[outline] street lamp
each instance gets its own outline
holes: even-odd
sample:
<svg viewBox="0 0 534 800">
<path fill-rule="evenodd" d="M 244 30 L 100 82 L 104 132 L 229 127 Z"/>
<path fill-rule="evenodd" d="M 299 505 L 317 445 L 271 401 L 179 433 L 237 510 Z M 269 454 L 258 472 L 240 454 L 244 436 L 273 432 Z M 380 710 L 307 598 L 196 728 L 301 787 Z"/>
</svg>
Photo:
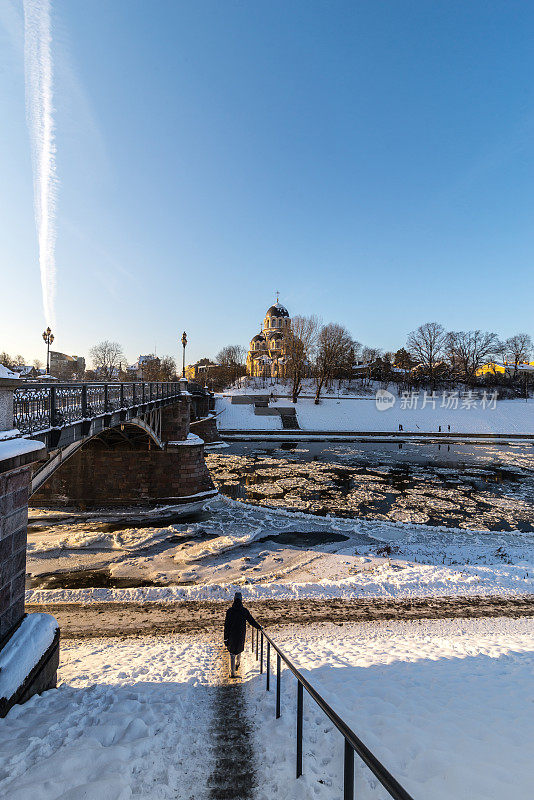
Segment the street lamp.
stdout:
<svg viewBox="0 0 534 800">
<path fill-rule="evenodd" d="M 42 334 L 43 339 L 47 345 L 47 375 L 50 375 L 50 346 L 54 340 L 54 336 L 49 326 L 47 328 Z"/>
<path fill-rule="evenodd" d="M 187 336 L 185 331 L 184 331 L 181 339 L 183 347 L 183 364 L 182 377 L 184 378 L 186 377 L 185 366 L 185 356 L 187 341 Z"/>
</svg>

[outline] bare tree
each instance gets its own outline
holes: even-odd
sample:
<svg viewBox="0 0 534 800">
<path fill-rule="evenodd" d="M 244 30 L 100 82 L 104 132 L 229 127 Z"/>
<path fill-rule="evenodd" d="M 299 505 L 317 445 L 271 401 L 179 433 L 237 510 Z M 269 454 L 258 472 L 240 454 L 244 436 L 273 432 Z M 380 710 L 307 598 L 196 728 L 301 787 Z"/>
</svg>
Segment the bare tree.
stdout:
<svg viewBox="0 0 534 800">
<path fill-rule="evenodd" d="M 160 381 L 175 381 L 177 378 L 177 367 L 175 359 L 171 356 L 168 355 L 161 358 L 160 367 Z"/>
<path fill-rule="evenodd" d="M 240 377 L 245 374 L 245 364 L 246 352 L 245 348 L 240 345 L 227 345 L 220 350 L 216 357 L 216 363 L 222 367 L 222 376 L 227 384 L 234 382 Z"/>
<path fill-rule="evenodd" d="M 121 345 L 119 343 L 106 340 L 90 348 L 89 354 L 93 362 L 94 371 L 104 380 L 107 381 L 113 379 L 118 373 L 121 362 L 125 360 Z"/>
<path fill-rule="evenodd" d="M 473 381 L 478 370 L 490 357 L 495 355 L 499 343 L 495 333 L 477 330 L 464 332 L 466 331 L 449 332 L 446 337 L 445 347 L 454 373 L 467 382 Z"/>
<path fill-rule="evenodd" d="M 381 357 L 382 353 L 382 349 L 369 346 L 364 346 L 362 349 L 362 360 L 366 363 L 373 363 L 377 358 Z"/>
<path fill-rule="evenodd" d="M 315 377 L 316 383 L 315 404 L 319 403 L 320 395 L 324 384 L 335 376 L 336 372 L 345 372 L 353 365 L 356 344 L 353 340 L 348 330 L 342 325 L 335 323 L 329 323 L 320 329 L 317 339 L 315 366 Z"/>
<path fill-rule="evenodd" d="M 387 352 L 377 358 L 375 362 L 373 372 L 381 381 L 387 385 L 391 380 L 393 376 L 393 360 L 394 354 Z"/>
<path fill-rule="evenodd" d="M 320 323 L 319 319 L 314 315 L 309 317 L 299 316 L 293 317 L 290 324 L 284 331 L 282 347 L 284 356 L 286 360 L 286 373 L 291 383 L 292 402 L 297 403 L 302 386 L 302 381 L 308 371 L 314 355 Z"/>
<path fill-rule="evenodd" d="M 499 339 L 495 346 L 495 354 L 497 358 L 500 358 L 503 364 L 507 361 L 507 345 L 506 340 L 501 340 Z M 493 374 L 496 375 L 495 362 L 493 365 Z"/>
<path fill-rule="evenodd" d="M 43 362 L 39 359 L 34 359 L 32 363 L 33 367 L 37 370 L 39 370 L 43 368 Z"/>
<path fill-rule="evenodd" d="M 382 350 L 378 348 L 368 346 L 364 346 L 361 353 L 362 359 L 367 368 L 366 370 L 367 380 L 370 383 L 372 371 L 376 361 L 380 358 L 382 354 Z"/>
<path fill-rule="evenodd" d="M 159 357 L 155 356 L 143 362 L 143 379 L 149 381 L 171 381 L 177 379 L 176 370 L 176 360 L 171 356 L 167 356 Z"/>
<path fill-rule="evenodd" d="M 533 348 L 533 343 L 530 335 L 523 333 L 519 333 L 507 339 L 504 343 L 504 349 L 506 356 L 514 366 L 514 371 L 513 378 L 517 377 L 518 368 L 521 363 L 528 362 Z"/>
<path fill-rule="evenodd" d="M 161 359 L 155 355 L 145 359 L 142 364 L 142 376 L 144 381 L 155 382 L 161 380 L 160 374 L 161 366 Z"/>
<path fill-rule="evenodd" d="M 357 341 L 358 340 L 353 340 L 353 357 L 351 365 L 351 371 L 355 362 L 361 358 L 362 346 L 361 342 Z"/>
<path fill-rule="evenodd" d="M 220 350 L 216 357 L 216 362 L 221 365 L 225 365 L 229 364 L 232 365 L 236 364 L 240 365 L 244 363 L 246 352 L 245 348 L 240 345 L 227 345 Z"/>
<path fill-rule="evenodd" d="M 4 351 L 0 353 L 0 364 L 11 370 L 17 364 L 16 360 L 11 357 L 7 352 Z"/>
<path fill-rule="evenodd" d="M 6 351 L 0 353 L 0 364 L 2 364 L 10 369 L 14 367 L 18 367 L 23 366 L 26 364 L 24 356 L 18 353 L 15 357 L 11 357 Z"/>
<path fill-rule="evenodd" d="M 395 366 L 406 371 L 408 371 L 415 365 L 414 361 L 410 355 L 405 348 L 399 348 L 394 355 L 394 360 L 393 362 Z"/>
<path fill-rule="evenodd" d="M 409 334 L 407 341 L 407 348 L 412 358 L 418 362 L 428 374 L 433 385 L 435 383 L 436 367 L 443 357 L 446 338 L 446 332 L 442 325 L 436 322 L 430 322 L 422 325 L 414 331 Z"/>
<path fill-rule="evenodd" d="M 240 367 L 244 366 L 246 355 L 246 351 L 244 347 L 240 345 L 227 345 L 217 354 L 216 359 L 217 363 L 233 367 Z"/>
</svg>

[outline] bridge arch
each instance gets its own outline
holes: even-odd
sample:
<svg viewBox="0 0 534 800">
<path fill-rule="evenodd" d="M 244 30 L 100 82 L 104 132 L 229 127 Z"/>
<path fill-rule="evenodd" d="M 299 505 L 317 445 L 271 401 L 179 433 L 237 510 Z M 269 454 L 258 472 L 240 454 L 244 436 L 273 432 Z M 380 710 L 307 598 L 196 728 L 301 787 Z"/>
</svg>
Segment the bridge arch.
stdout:
<svg viewBox="0 0 534 800">
<path fill-rule="evenodd" d="M 51 453 L 50 457 L 44 464 L 38 465 L 32 476 L 31 489 L 31 497 L 40 490 L 54 473 L 69 459 L 81 450 L 95 448 L 106 450 L 122 449 L 145 450 L 157 449 L 164 450 L 164 445 L 158 434 L 147 421 L 141 418 L 135 418 L 99 431 L 89 436 L 71 443 L 60 449 Z"/>
</svg>

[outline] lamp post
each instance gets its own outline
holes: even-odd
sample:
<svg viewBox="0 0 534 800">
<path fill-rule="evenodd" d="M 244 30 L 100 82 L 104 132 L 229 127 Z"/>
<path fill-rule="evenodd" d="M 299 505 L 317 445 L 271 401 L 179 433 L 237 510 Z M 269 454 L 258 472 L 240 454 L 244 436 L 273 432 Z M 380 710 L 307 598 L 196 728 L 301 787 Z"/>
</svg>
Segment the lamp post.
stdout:
<svg viewBox="0 0 534 800">
<path fill-rule="evenodd" d="M 185 366 L 185 357 L 187 341 L 187 336 L 185 331 L 184 330 L 181 341 L 183 348 L 183 364 L 182 377 L 184 378 L 186 377 Z"/>
<path fill-rule="evenodd" d="M 42 334 L 43 339 L 47 345 L 47 375 L 50 376 L 50 346 L 54 340 L 54 336 L 49 326 L 47 328 Z"/>
</svg>

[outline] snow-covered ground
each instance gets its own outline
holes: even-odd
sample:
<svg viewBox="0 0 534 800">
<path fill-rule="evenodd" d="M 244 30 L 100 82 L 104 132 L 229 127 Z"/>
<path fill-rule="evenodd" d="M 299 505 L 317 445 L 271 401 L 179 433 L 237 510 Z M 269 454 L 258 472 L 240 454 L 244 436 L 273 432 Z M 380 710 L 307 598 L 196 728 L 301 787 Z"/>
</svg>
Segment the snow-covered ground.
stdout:
<svg viewBox="0 0 534 800">
<path fill-rule="evenodd" d="M 239 395 L 269 396 L 272 394 L 283 397 L 291 397 L 289 382 L 280 382 L 268 380 L 247 378 L 246 380 L 225 389 L 221 394 L 226 396 Z M 328 387 L 323 387 L 321 396 L 331 396 L 336 398 L 340 396 L 355 397 L 363 397 L 374 393 L 382 384 L 377 381 L 364 382 L 360 379 L 356 379 L 349 384 L 343 380 L 340 387 L 338 382 Z M 315 398 L 316 386 L 314 379 L 303 379 L 301 392 L 299 396 Z"/>
<path fill-rule="evenodd" d="M 402 623 L 324 624 L 305 629 L 299 625 L 275 633 L 275 639 L 337 712 L 416 800 L 506 800 L 526 800 L 532 797 L 532 766 L 530 746 L 534 738 L 534 717 L 531 700 L 534 687 L 534 624 L 532 620 L 451 620 Z M 292 781 L 294 767 L 295 681 L 287 671 L 283 672 L 283 721 L 273 719 L 274 698 L 261 692 L 263 684 L 255 685 L 253 712 L 256 720 L 269 713 L 267 723 L 258 728 L 257 748 L 264 767 L 261 798 L 342 798 L 343 750 L 341 737 L 305 693 L 304 705 L 304 776 L 294 785 Z M 362 800 L 386 800 L 389 796 L 356 757 L 355 796 Z"/>
<path fill-rule="evenodd" d="M 528 800 L 532 795 L 531 743 L 534 739 L 534 717 L 530 702 L 534 688 L 534 627 L 531 620 L 484 619 L 476 620 L 314 625 L 313 629 L 295 625 L 270 632 L 311 682 L 415 798 L 438 800 Z M 213 796 L 210 784 L 218 768 L 211 735 L 221 713 L 216 686 L 227 666 L 218 642 L 201 636 L 167 636 L 63 642 L 58 688 L 13 709 L 0 724 L 0 796 L 16 800 L 167 800 L 203 800 Z M 244 658 L 241 690 L 252 737 L 249 757 L 256 773 L 254 795 L 259 800 L 309 800 L 341 800 L 343 740 L 305 693 L 304 703 L 304 776 L 295 780 L 295 680 L 285 669 L 282 678 L 282 719 L 274 719 L 274 691 L 268 692 L 247 647 Z M 387 796 L 356 757 L 356 796 L 365 800 L 384 800 Z"/>
<path fill-rule="evenodd" d="M 476 408 L 461 408 L 461 400 L 457 409 L 441 408 L 439 399 L 434 409 L 429 403 L 422 409 L 422 395 L 417 409 L 401 408 L 401 399 L 397 398 L 394 407 L 384 411 L 378 411 L 374 396 L 348 399 L 324 399 L 316 406 L 311 398 L 300 398 L 295 407 L 300 428 L 305 431 L 398 432 L 400 423 L 405 432 L 437 433 L 440 425 L 443 433 L 447 433 L 449 424 L 452 433 L 511 433 L 534 434 L 534 400 L 498 400 L 495 408 L 483 408 L 479 402 Z M 223 412 L 218 419 L 220 430 L 281 430 L 281 423 L 279 417 L 255 416 L 253 405 L 232 405 L 228 397 L 216 397 L 216 412 Z M 271 407 L 288 406 L 288 399 L 275 401 Z"/>
<path fill-rule="evenodd" d="M 216 397 L 216 414 L 222 413 L 217 418 L 219 429 L 260 430 L 282 430 L 282 424 L 280 416 L 259 416 L 254 414 L 254 405 L 250 404 L 232 404 L 229 398 L 225 397 Z"/>
<path fill-rule="evenodd" d="M 0 797 L 16 800 L 126 800 L 133 798 L 196 798 L 199 781 L 204 785 L 214 764 L 208 741 L 213 708 L 213 684 L 217 681 L 219 672 L 212 641 L 196 636 L 114 640 L 66 641 L 62 643 L 58 689 L 33 698 L 23 706 L 15 706 L 0 724 Z"/>
<path fill-rule="evenodd" d="M 10 700 L 21 686 L 26 678 L 51 646 L 57 631 L 58 626 L 54 617 L 47 614 L 34 613 L 26 616 L 9 640 L 0 650 L 0 699 Z"/>
<path fill-rule="evenodd" d="M 97 543 L 93 534 L 74 533 L 72 540 L 58 532 L 54 543 L 48 532 L 32 534 L 27 568 L 33 575 L 53 569 L 69 571 L 105 563 L 113 577 L 170 583 L 166 586 L 149 586 L 138 588 L 28 589 L 26 602 L 96 602 L 106 600 L 128 601 L 227 600 L 238 587 L 246 598 L 326 598 L 524 595 L 534 593 L 534 533 L 481 531 L 377 521 L 344 519 L 267 509 L 221 498 L 210 503 L 208 517 L 200 522 L 174 524 L 159 530 L 138 529 L 100 534 Z M 154 553 L 136 552 L 136 537 L 141 551 L 150 540 L 158 542 Z M 171 540 L 161 550 L 164 537 Z M 123 553 L 116 549 L 127 546 Z"/>
</svg>

